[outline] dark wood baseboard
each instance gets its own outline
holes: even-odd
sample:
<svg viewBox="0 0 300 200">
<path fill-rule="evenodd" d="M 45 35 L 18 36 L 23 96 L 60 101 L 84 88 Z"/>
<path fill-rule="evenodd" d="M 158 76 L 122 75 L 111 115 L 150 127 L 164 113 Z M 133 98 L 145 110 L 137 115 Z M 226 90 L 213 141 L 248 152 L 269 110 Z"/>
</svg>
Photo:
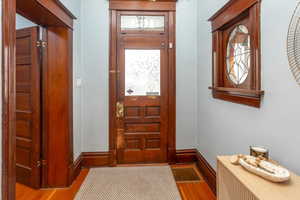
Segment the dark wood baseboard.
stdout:
<svg viewBox="0 0 300 200">
<path fill-rule="evenodd" d="M 70 166 L 70 171 L 69 180 L 71 184 L 76 178 L 77 178 L 80 173 L 82 168 L 102 167 L 111 165 L 110 164 L 110 153 L 108 152 L 82 152 L 74 162 L 72 166 Z"/>
<path fill-rule="evenodd" d="M 82 163 L 81 164 L 83 168 L 99 167 L 108 166 L 110 165 L 110 155 L 112 155 L 108 152 L 85 152 L 81 154 L 82 159 Z"/>
<path fill-rule="evenodd" d="M 189 163 L 196 163 L 197 166 L 199 170 L 202 174 L 204 178 L 213 192 L 216 194 L 216 173 L 215 171 L 207 161 L 197 149 L 186 149 L 184 150 L 177 150 L 176 153 L 176 163 L 180 164 L 180 163 L 184 164 Z M 72 181 L 76 179 L 76 178 L 79 174 L 81 169 L 84 168 L 100 167 L 111 166 L 111 153 L 109 152 L 83 152 L 77 159 L 74 163 L 72 169 Z"/>
<path fill-rule="evenodd" d="M 215 171 L 207 161 L 197 149 L 188 149 L 184 150 L 177 150 L 176 153 L 176 157 L 177 163 L 196 163 L 197 166 L 199 170 L 202 174 L 204 178 L 215 195 L 216 193 L 216 173 Z"/>
<path fill-rule="evenodd" d="M 196 163 L 198 168 L 204 177 L 204 178 L 215 195 L 216 195 L 216 172 L 203 156 L 198 150 L 196 155 L 197 157 L 197 161 Z"/>
<path fill-rule="evenodd" d="M 176 153 L 176 163 L 180 164 L 183 163 L 181 164 L 188 163 L 193 163 L 197 162 L 197 156 L 196 158 L 197 150 L 195 149 L 187 149 L 183 150 L 177 150 Z"/>
<path fill-rule="evenodd" d="M 71 171 L 70 176 L 70 185 L 71 185 L 73 181 L 77 178 L 81 171 L 82 167 L 82 155 L 80 154 L 76 160 L 74 162 L 71 168 L 70 173 Z"/>
</svg>

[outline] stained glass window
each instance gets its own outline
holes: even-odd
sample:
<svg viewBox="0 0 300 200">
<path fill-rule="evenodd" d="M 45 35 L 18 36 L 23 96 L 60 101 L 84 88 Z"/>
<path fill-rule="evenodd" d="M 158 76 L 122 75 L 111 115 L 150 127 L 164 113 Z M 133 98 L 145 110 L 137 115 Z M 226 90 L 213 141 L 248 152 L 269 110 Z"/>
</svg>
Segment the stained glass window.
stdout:
<svg viewBox="0 0 300 200">
<path fill-rule="evenodd" d="M 131 30 L 148 31 L 146 30 L 155 31 L 164 31 L 165 21 L 165 17 L 163 16 L 133 16 L 127 15 L 129 16 L 123 15 L 125 16 L 121 16 L 121 29 L 122 31 Z"/>
<path fill-rule="evenodd" d="M 125 96 L 147 96 L 160 95 L 160 50 L 140 50 L 126 49 L 125 52 Z"/>
<path fill-rule="evenodd" d="M 239 25 L 234 29 L 230 35 L 230 36 L 227 49 L 227 58 L 226 56 L 227 64 L 227 70 L 230 80 L 234 83 L 238 85 L 238 84 L 242 84 L 247 78 L 248 77 L 250 64 L 251 56 L 250 35 L 246 26 L 242 25 Z"/>
</svg>

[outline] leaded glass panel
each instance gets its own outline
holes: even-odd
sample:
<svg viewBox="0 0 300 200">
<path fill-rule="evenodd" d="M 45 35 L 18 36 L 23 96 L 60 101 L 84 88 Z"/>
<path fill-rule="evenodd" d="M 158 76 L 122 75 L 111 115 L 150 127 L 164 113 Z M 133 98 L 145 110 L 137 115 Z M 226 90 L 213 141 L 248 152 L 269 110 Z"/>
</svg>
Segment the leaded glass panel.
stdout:
<svg viewBox="0 0 300 200">
<path fill-rule="evenodd" d="M 137 16 L 127 15 L 129 16 L 124 15 L 122 16 L 121 17 L 121 30 L 124 31 L 129 30 L 148 31 L 146 30 L 153 31 L 164 31 L 165 23 L 165 17 L 163 16 Z"/>
<path fill-rule="evenodd" d="M 160 50 L 140 50 L 126 49 L 125 52 L 125 96 L 151 96 L 160 95 Z"/>
<path fill-rule="evenodd" d="M 242 25 L 239 25 L 231 32 L 227 48 L 227 55 L 226 59 L 227 65 L 227 72 L 230 79 L 233 83 L 238 85 L 243 83 L 247 78 L 248 77 L 251 59 L 251 55 L 250 36 L 249 32 L 246 26 Z"/>
</svg>

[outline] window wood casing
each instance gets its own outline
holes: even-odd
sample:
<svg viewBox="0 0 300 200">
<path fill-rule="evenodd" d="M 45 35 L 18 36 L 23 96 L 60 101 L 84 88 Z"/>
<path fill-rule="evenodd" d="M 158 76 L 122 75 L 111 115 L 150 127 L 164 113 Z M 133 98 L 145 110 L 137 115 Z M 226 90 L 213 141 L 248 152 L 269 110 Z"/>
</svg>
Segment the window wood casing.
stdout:
<svg viewBox="0 0 300 200">
<path fill-rule="evenodd" d="M 255 107 L 260 107 L 261 99 L 264 93 L 261 89 L 261 74 L 260 41 L 260 0 L 231 0 L 213 16 L 209 20 L 212 26 L 212 67 L 213 65 L 212 74 L 212 86 L 208 88 L 211 89 L 214 98 Z M 228 74 L 226 59 L 228 59 L 227 54 L 227 47 L 232 31 L 239 26 L 245 26 L 248 30 L 250 43 L 249 62 L 250 64 L 246 76 L 241 83 L 237 84 L 232 81 Z"/>
</svg>

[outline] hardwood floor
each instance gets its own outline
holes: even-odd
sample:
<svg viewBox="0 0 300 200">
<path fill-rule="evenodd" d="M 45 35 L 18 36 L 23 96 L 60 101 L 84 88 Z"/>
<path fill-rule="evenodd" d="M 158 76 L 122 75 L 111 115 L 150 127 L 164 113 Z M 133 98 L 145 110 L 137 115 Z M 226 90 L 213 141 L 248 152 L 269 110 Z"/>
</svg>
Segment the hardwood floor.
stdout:
<svg viewBox="0 0 300 200">
<path fill-rule="evenodd" d="M 76 194 L 88 173 L 89 169 L 83 169 L 80 174 L 74 182 L 70 188 L 64 189 L 37 190 L 32 189 L 27 187 L 20 184 L 16 184 L 16 200 L 73 200 Z M 182 197 L 182 200 L 216 200 L 216 198 L 205 181 L 201 177 L 201 181 L 189 182 L 177 182 L 177 185 Z M 194 164 L 190 164 L 188 165 L 172 165 L 171 168 L 189 167 L 193 167 L 196 171 L 199 176 L 202 177 Z"/>
<path fill-rule="evenodd" d="M 190 165 L 185 164 L 183 165 L 173 165 L 172 168 L 183 168 L 192 167 L 197 173 L 200 178 L 201 176 L 201 180 L 200 181 L 190 182 L 177 182 L 177 186 L 181 194 L 182 200 L 216 200 L 216 198 L 206 182 L 204 181 L 203 177 L 196 166 L 193 164 L 188 164 Z"/>
<path fill-rule="evenodd" d="M 87 169 L 83 169 L 80 174 L 74 182 L 70 188 L 60 189 L 49 189 L 35 190 L 25 186 L 17 183 L 16 186 L 16 200 L 73 200 L 76 194 L 84 180 L 89 170 Z"/>
</svg>

